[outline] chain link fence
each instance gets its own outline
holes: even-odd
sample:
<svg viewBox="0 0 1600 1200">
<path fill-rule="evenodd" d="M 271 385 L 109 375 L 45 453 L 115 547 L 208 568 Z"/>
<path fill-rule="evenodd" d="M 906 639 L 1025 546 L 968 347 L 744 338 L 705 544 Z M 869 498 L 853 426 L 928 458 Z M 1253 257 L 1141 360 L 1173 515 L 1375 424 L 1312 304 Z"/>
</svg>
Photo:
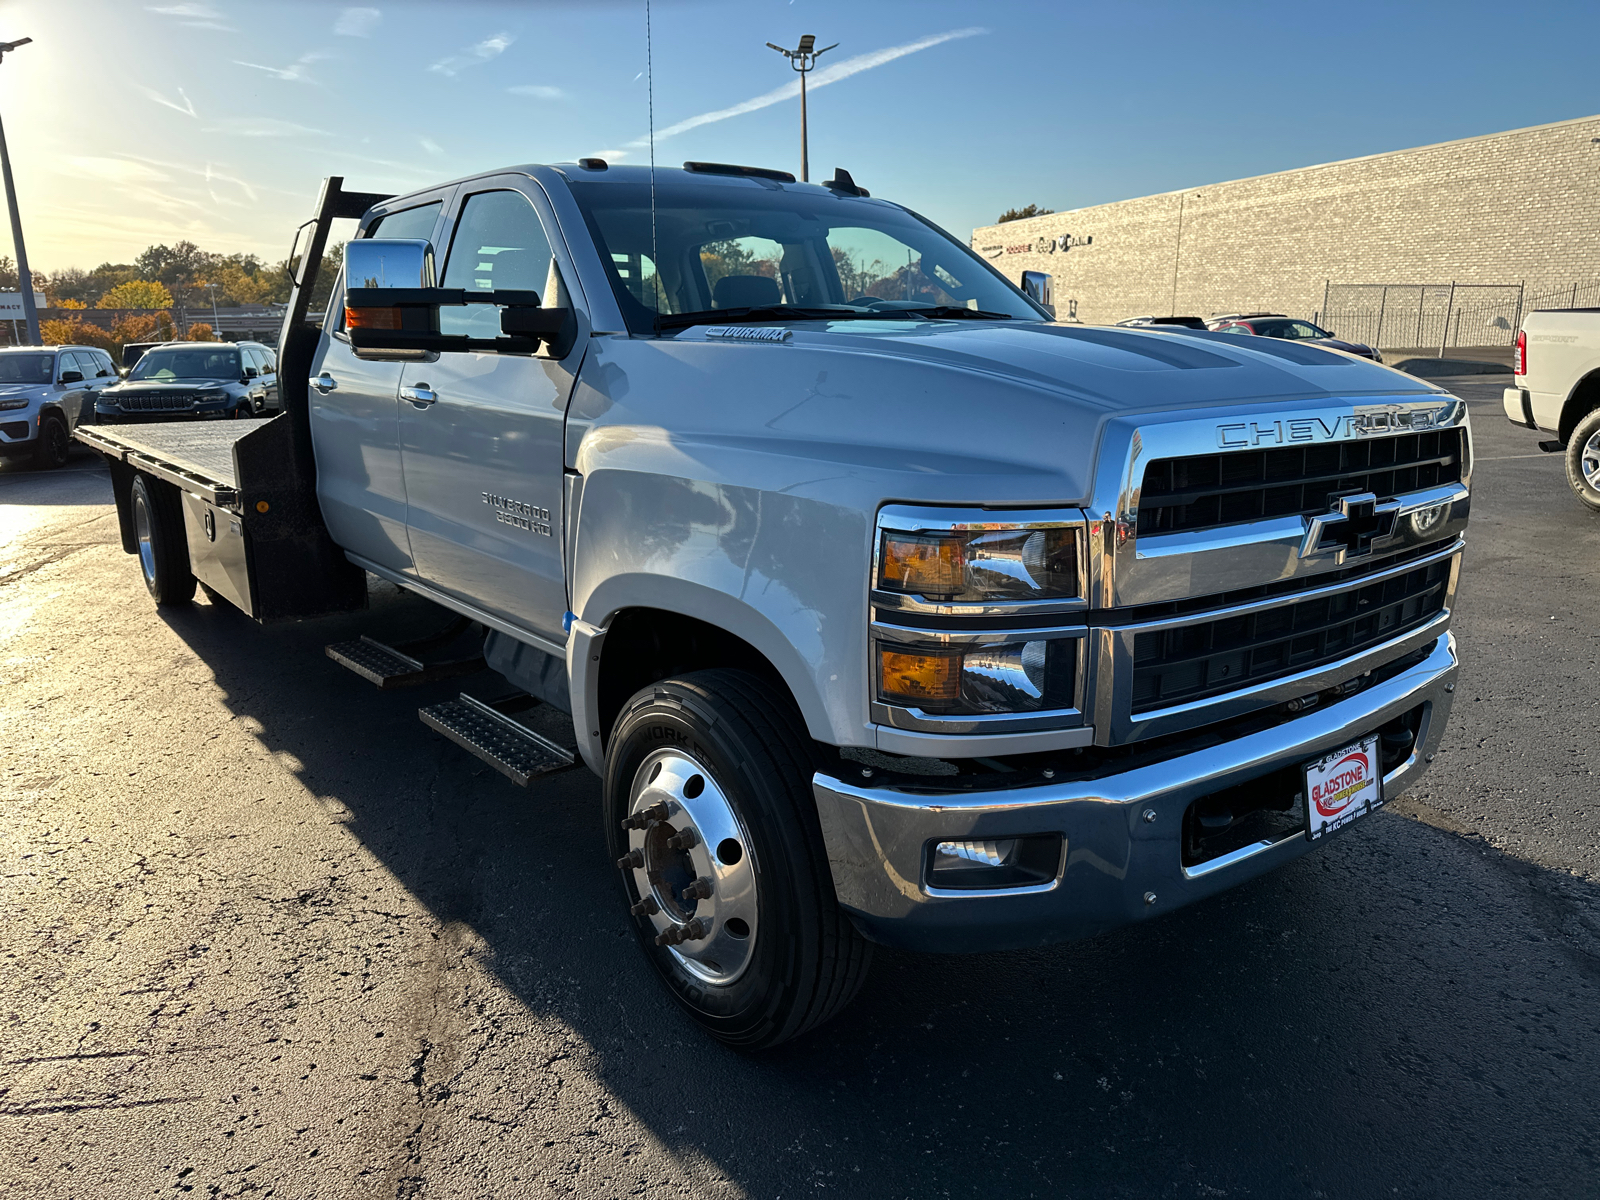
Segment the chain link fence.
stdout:
<svg viewBox="0 0 1600 1200">
<path fill-rule="evenodd" d="M 1451 347 L 1499 347 L 1513 345 L 1527 297 L 1522 284 L 1335 284 L 1327 283 L 1321 324 L 1341 337 L 1383 348 L 1437 348 L 1441 355 Z"/>
</svg>

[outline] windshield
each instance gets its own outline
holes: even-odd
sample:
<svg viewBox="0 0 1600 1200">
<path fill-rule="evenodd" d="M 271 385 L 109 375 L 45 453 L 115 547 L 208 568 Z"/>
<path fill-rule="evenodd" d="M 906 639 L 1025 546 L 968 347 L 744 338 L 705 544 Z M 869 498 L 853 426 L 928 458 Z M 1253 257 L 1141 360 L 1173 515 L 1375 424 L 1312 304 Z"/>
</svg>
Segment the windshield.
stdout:
<svg viewBox="0 0 1600 1200">
<path fill-rule="evenodd" d="M 960 243 L 912 214 L 880 200 L 787 188 L 765 180 L 672 178 L 657 182 L 654 236 L 648 183 L 576 183 L 571 186 L 601 254 L 630 330 L 637 333 L 734 318 L 744 309 L 801 308 L 804 313 L 772 314 L 778 319 L 904 319 L 909 312 L 939 310 L 929 315 L 1046 319 L 1018 290 Z"/>
<path fill-rule="evenodd" d="M 214 349 L 187 348 L 177 349 L 152 349 L 141 357 L 128 376 L 129 380 L 221 379 L 239 379 L 243 371 L 237 350 L 230 347 Z"/>
<path fill-rule="evenodd" d="M 51 353 L 0 353 L 0 384 L 47 384 L 53 381 L 52 373 L 54 357 Z"/>
</svg>

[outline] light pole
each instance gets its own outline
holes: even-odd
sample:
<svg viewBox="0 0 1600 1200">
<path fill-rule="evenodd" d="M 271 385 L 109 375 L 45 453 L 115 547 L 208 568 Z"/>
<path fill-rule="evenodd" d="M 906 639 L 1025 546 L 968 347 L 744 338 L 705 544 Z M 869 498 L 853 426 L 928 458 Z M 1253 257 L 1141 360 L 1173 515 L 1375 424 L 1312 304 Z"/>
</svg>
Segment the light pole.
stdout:
<svg viewBox="0 0 1600 1200">
<path fill-rule="evenodd" d="M 28 264 L 9 156 L 4 136 L 3 125 L 0 125 L 0 172 L 3 176 L 14 242 L 20 294 L 27 331 L 28 345 L 40 345 L 40 338 L 38 316 L 34 301 L 31 274 Z M 0 44 L 0 61 L 5 54 L 31 42 L 32 38 L 24 38 Z"/>
<path fill-rule="evenodd" d="M 791 51 L 770 42 L 766 43 L 768 47 L 784 55 L 790 62 L 791 67 L 800 74 L 800 89 L 802 116 L 801 128 L 802 138 L 801 171 L 800 178 L 802 182 L 808 182 L 808 144 L 806 90 L 806 75 L 813 67 L 816 59 L 823 53 L 837 47 L 838 42 L 820 50 L 814 49 L 815 35 L 807 34 L 802 36 L 798 48 Z"/>
</svg>

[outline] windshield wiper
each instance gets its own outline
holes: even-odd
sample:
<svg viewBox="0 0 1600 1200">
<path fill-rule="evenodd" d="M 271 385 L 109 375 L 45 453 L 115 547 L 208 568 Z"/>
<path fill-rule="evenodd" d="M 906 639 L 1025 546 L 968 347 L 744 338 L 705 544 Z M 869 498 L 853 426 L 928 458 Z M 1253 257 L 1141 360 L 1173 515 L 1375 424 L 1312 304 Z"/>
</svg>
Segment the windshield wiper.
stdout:
<svg viewBox="0 0 1600 1200">
<path fill-rule="evenodd" d="M 873 316 L 873 313 L 847 307 L 807 307 L 784 305 L 729 308 L 659 315 L 656 320 L 659 329 L 679 329 L 700 324 L 724 324 L 751 321 L 784 321 L 854 319 Z"/>
<path fill-rule="evenodd" d="M 1003 320 L 1024 319 L 1005 313 L 947 305 L 932 306 L 893 310 L 884 309 L 874 310 L 876 315 L 887 318 L 910 316 L 931 319 L 960 319 Z"/>
</svg>

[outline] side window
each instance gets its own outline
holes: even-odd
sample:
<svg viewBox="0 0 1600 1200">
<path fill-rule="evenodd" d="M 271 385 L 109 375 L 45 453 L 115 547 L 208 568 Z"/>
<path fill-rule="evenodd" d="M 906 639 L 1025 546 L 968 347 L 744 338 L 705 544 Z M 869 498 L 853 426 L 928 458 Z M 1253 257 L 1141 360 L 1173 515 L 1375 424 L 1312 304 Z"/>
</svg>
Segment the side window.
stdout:
<svg viewBox="0 0 1600 1200">
<path fill-rule="evenodd" d="M 100 369 L 96 372 L 97 376 L 115 376 L 116 368 L 109 354 L 103 351 L 95 351 L 96 358 Z"/>
<path fill-rule="evenodd" d="M 479 193 L 466 199 L 458 219 L 441 285 L 446 288 L 462 288 L 470 293 L 512 289 L 543 292 L 549 279 L 552 256 L 550 245 L 532 204 L 519 192 L 504 190 Z M 487 338 L 501 336 L 499 310 L 491 305 L 469 305 L 464 308 L 441 308 L 440 332 Z"/>
<path fill-rule="evenodd" d="M 407 240 L 422 239 L 431 239 L 437 219 L 442 207 L 442 200 L 387 214 L 381 217 L 369 227 L 365 236 Z"/>
<path fill-rule="evenodd" d="M 95 377 L 97 368 L 93 365 L 91 356 L 85 353 L 69 352 L 62 356 L 64 360 L 61 370 L 77 370 L 86 380 Z"/>
<path fill-rule="evenodd" d="M 243 358 L 243 364 L 246 370 L 254 369 L 259 377 L 262 372 L 263 365 L 260 355 L 255 349 L 241 346 L 240 351 Z"/>
<path fill-rule="evenodd" d="M 276 373 L 276 358 L 272 351 L 265 349 L 259 349 L 258 353 L 262 359 L 264 364 L 264 373 L 270 375 Z"/>
</svg>

